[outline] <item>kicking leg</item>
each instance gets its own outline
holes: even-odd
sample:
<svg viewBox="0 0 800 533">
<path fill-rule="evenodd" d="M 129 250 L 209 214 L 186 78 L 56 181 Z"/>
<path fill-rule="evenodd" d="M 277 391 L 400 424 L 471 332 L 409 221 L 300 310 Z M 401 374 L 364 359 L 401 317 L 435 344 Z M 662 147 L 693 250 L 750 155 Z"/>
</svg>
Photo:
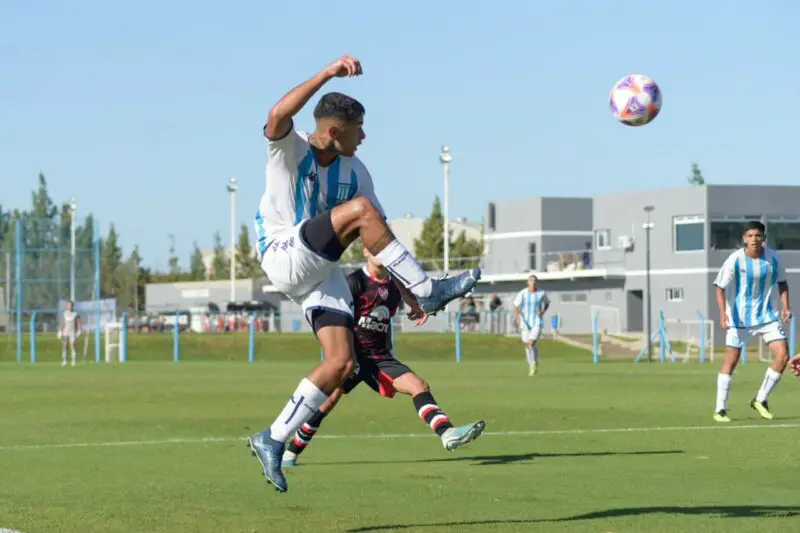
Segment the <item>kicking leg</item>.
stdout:
<svg viewBox="0 0 800 533">
<path fill-rule="evenodd" d="M 283 455 L 282 462 L 282 467 L 289 467 L 296 466 L 297 457 L 303 452 L 319 429 L 323 421 L 326 417 L 337 405 L 343 394 L 343 389 L 340 387 L 334 391 L 311 418 L 306 422 L 302 424 L 288 444 L 286 450 Z"/>
<path fill-rule="evenodd" d="M 314 309 L 311 313 L 311 321 L 323 351 L 323 362 L 306 376 L 300 383 L 292 397 L 272 424 L 269 429 L 250 438 L 248 443 L 261 464 L 266 478 L 281 492 L 288 490 L 288 485 L 281 469 L 281 464 L 286 442 L 299 428 L 313 416 L 353 370 L 355 366 L 352 331 L 352 316 L 328 310 Z M 341 281 L 347 290 L 343 275 L 338 269 L 331 271 L 341 277 Z"/>
<path fill-rule="evenodd" d="M 728 345 L 726 348 L 725 359 L 718 375 L 717 380 L 717 392 L 714 419 L 719 422 L 731 422 L 727 414 L 727 403 L 732 381 L 732 375 L 739 360 L 741 352 L 741 348 L 735 347 Z"/>
<path fill-rule="evenodd" d="M 486 423 L 482 420 L 454 428 L 449 418 L 436 402 L 427 383 L 413 372 L 408 371 L 393 380 L 392 386 L 399 392 L 410 395 L 419 417 L 441 438 L 443 445 L 448 451 L 452 451 L 476 439 L 483 431 Z"/>
<path fill-rule="evenodd" d="M 764 379 L 755 399 L 751 403 L 751 407 L 758 412 L 761 417 L 765 419 L 772 419 L 773 417 L 768 407 L 768 398 L 777 385 L 788 363 L 789 358 L 788 345 L 787 340 L 775 340 L 768 345 L 773 355 L 773 362 L 766 371 Z"/>
<path fill-rule="evenodd" d="M 428 314 L 432 314 L 444 308 L 447 303 L 466 294 L 472 290 L 480 277 L 480 269 L 474 268 L 452 278 L 437 280 L 432 280 L 404 246 L 397 240 L 378 209 L 367 198 L 359 197 L 338 206 L 332 210 L 330 220 L 338 240 L 337 245 L 343 250 L 360 235 L 366 249 L 373 255 L 417 298 L 422 309 Z"/>
</svg>

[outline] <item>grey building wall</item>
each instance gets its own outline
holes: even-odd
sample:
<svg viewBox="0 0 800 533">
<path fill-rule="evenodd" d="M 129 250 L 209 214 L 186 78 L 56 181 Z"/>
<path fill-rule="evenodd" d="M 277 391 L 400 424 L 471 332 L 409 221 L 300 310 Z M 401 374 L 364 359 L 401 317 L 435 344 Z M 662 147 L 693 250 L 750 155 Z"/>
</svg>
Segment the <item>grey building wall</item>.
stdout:
<svg viewBox="0 0 800 533">
<path fill-rule="evenodd" d="M 230 300 L 230 281 L 202 281 L 200 282 L 186 282 L 151 284 L 147 284 L 145 288 L 145 296 L 146 312 L 156 312 L 177 310 L 185 310 L 191 307 L 207 306 L 211 301 L 223 309 Z M 254 282 L 250 280 L 236 280 L 235 285 L 235 295 L 237 301 L 250 300 L 254 299 Z"/>
</svg>

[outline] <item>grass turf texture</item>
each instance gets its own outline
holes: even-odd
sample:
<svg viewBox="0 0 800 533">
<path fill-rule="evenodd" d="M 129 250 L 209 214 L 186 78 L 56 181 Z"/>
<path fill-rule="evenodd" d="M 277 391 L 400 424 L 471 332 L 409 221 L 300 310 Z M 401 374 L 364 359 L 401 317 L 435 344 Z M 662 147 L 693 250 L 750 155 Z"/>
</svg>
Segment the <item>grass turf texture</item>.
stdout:
<svg viewBox="0 0 800 533">
<path fill-rule="evenodd" d="M 0 440 L 0 526 L 26 532 L 158 532 L 393 531 L 691 532 L 791 531 L 800 514 L 792 489 L 795 479 L 790 446 L 800 435 L 798 382 L 787 374 L 770 401 L 777 419 L 764 422 L 747 406 L 762 380 L 765 364 L 752 363 L 740 369 L 734 381 L 729 410 L 735 423 L 723 427 L 712 422 L 717 365 L 614 362 L 592 365 L 589 353 L 543 341 L 541 374 L 529 379 L 520 342 L 512 338 L 464 335 L 464 363 L 453 363 L 453 338 L 447 335 L 398 335 L 398 354 L 431 383 L 436 398 L 457 424 L 484 417 L 488 433 L 469 446 L 449 454 L 418 418 L 407 396 L 384 400 L 362 385 L 327 420 L 296 468 L 289 472 L 289 493 L 281 495 L 269 488 L 245 445 L 245 437 L 270 423 L 301 377 L 320 357 L 312 336 L 283 334 L 261 339 L 263 357 L 254 365 L 238 362 L 155 363 L 146 359 L 170 359 L 141 347 L 128 365 L 83 365 L 73 369 L 51 364 L 0 365 L 3 422 Z M 228 359 L 223 342 L 244 354 L 233 359 L 245 361 L 246 336 L 219 336 L 202 342 L 215 350 L 196 351 L 194 360 Z M 39 359 L 58 361 L 58 351 Z M 193 361 L 188 341 L 184 360 Z M 155 336 L 131 337 L 132 344 Z"/>
</svg>

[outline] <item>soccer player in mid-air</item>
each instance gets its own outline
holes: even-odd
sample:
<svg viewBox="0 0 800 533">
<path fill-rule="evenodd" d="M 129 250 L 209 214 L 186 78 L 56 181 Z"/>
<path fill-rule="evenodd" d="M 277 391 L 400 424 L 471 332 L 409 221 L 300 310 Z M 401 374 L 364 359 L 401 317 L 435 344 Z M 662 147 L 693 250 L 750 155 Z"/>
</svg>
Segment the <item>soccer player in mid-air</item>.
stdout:
<svg viewBox="0 0 800 533">
<path fill-rule="evenodd" d="M 471 269 L 453 277 L 432 280 L 389 229 L 381 206 L 376 197 L 371 176 L 355 153 L 364 138 L 364 105 L 351 97 L 336 92 L 323 95 L 314 109 L 315 129 L 310 135 L 296 131 L 292 119 L 328 81 L 336 78 L 362 75 L 362 65 L 355 57 L 343 56 L 288 92 L 270 111 L 264 130 L 268 153 L 266 189 L 255 217 L 258 256 L 262 267 L 274 287 L 301 306 L 320 343 L 323 353 L 323 362 L 303 378 L 292 396 L 269 428 L 250 437 L 248 443 L 261 465 L 266 478 L 281 493 L 289 488 L 280 466 L 286 441 L 317 411 L 355 368 L 353 337 L 353 302 L 347 281 L 337 263 L 348 246 L 359 236 L 365 246 L 417 300 L 413 315 L 434 314 L 451 301 L 471 291 L 480 277 L 480 269 Z"/>
<path fill-rule="evenodd" d="M 80 335 L 82 325 L 80 317 L 74 310 L 74 303 L 71 301 L 67 301 L 66 310 L 62 313 L 58 336 L 61 340 L 62 344 L 62 368 L 68 364 L 67 353 L 68 347 L 71 355 L 71 365 L 76 367 L 76 343 L 77 339 Z"/>
<path fill-rule="evenodd" d="M 537 288 L 538 278 L 534 275 L 530 275 L 527 282 L 528 286 L 517 294 L 513 302 L 514 312 L 517 324 L 521 331 L 521 339 L 526 348 L 526 358 L 529 365 L 529 376 L 533 376 L 538 372 L 539 352 L 538 342 L 543 326 L 543 318 L 550 305 L 550 300 L 545 292 Z"/>
<path fill-rule="evenodd" d="M 761 336 L 768 345 L 773 355 L 773 362 L 767 370 L 761 386 L 750 405 L 762 418 L 769 419 L 773 418 L 768 406 L 768 398 L 777 385 L 789 361 L 788 343 L 782 323 L 788 321 L 792 316 L 789 300 L 789 289 L 784 266 L 777 252 L 765 246 L 765 226 L 759 221 L 750 221 L 745 226 L 743 236 L 744 246 L 731 254 L 723 264 L 714 282 L 722 327 L 726 332 L 726 350 L 725 359 L 717 379 L 717 395 L 714 419 L 718 422 L 730 422 L 727 410 L 727 402 L 734 370 L 740 358 L 742 345 L 747 345 L 752 336 Z"/>
<path fill-rule="evenodd" d="M 433 396 L 427 383 L 408 367 L 395 358 L 392 344 L 391 317 L 395 315 L 403 300 L 413 306 L 413 296 L 396 284 L 389 273 L 369 251 L 364 249 L 367 265 L 348 276 L 349 287 L 355 303 L 354 311 L 356 322 L 354 331 L 357 371 L 345 380 L 343 386 L 337 389 L 310 419 L 299 428 L 289 443 L 283 457 L 283 467 L 295 466 L 297 459 L 317 432 L 323 420 L 334 408 L 343 395 L 352 391 L 359 383 L 364 382 L 383 397 L 393 398 L 396 392 L 410 395 L 417 414 L 441 440 L 445 449 L 452 451 L 476 439 L 485 429 L 485 421 L 479 420 L 463 426 L 454 427 L 449 417 L 439 406 Z M 416 321 L 420 325 L 428 318 L 424 314 Z"/>
</svg>

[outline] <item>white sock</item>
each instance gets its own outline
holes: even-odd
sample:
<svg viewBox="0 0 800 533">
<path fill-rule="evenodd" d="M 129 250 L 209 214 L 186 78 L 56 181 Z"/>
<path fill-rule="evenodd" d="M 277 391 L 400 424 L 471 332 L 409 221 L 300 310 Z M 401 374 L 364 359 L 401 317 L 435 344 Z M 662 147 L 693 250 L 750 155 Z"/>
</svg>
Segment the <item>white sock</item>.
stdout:
<svg viewBox="0 0 800 533">
<path fill-rule="evenodd" d="M 293 435 L 298 428 L 311 417 L 328 398 L 322 391 L 307 378 L 303 378 L 295 392 L 278 417 L 271 425 L 271 439 L 281 442 L 286 442 L 289 436 Z"/>
<path fill-rule="evenodd" d="M 426 273 L 409 252 L 399 241 L 395 240 L 390 243 L 382 250 L 375 255 L 379 262 L 385 266 L 411 293 L 418 297 L 426 297 L 431 294 L 432 286 L 432 282 Z"/>
<path fill-rule="evenodd" d="M 764 379 L 756 397 L 756 401 L 761 402 L 766 401 L 771 393 L 777 385 L 781 378 L 781 374 L 770 367 L 769 367 L 766 372 Z"/>
<path fill-rule="evenodd" d="M 533 352 L 533 347 L 527 345 L 526 350 L 526 359 L 529 365 L 534 365 L 536 364 Z"/>
<path fill-rule="evenodd" d="M 732 380 L 732 376 L 730 375 L 720 373 L 718 374 L 716 407 L 715 412 L 727 409 L 727 402 Z"/>
</svg>

